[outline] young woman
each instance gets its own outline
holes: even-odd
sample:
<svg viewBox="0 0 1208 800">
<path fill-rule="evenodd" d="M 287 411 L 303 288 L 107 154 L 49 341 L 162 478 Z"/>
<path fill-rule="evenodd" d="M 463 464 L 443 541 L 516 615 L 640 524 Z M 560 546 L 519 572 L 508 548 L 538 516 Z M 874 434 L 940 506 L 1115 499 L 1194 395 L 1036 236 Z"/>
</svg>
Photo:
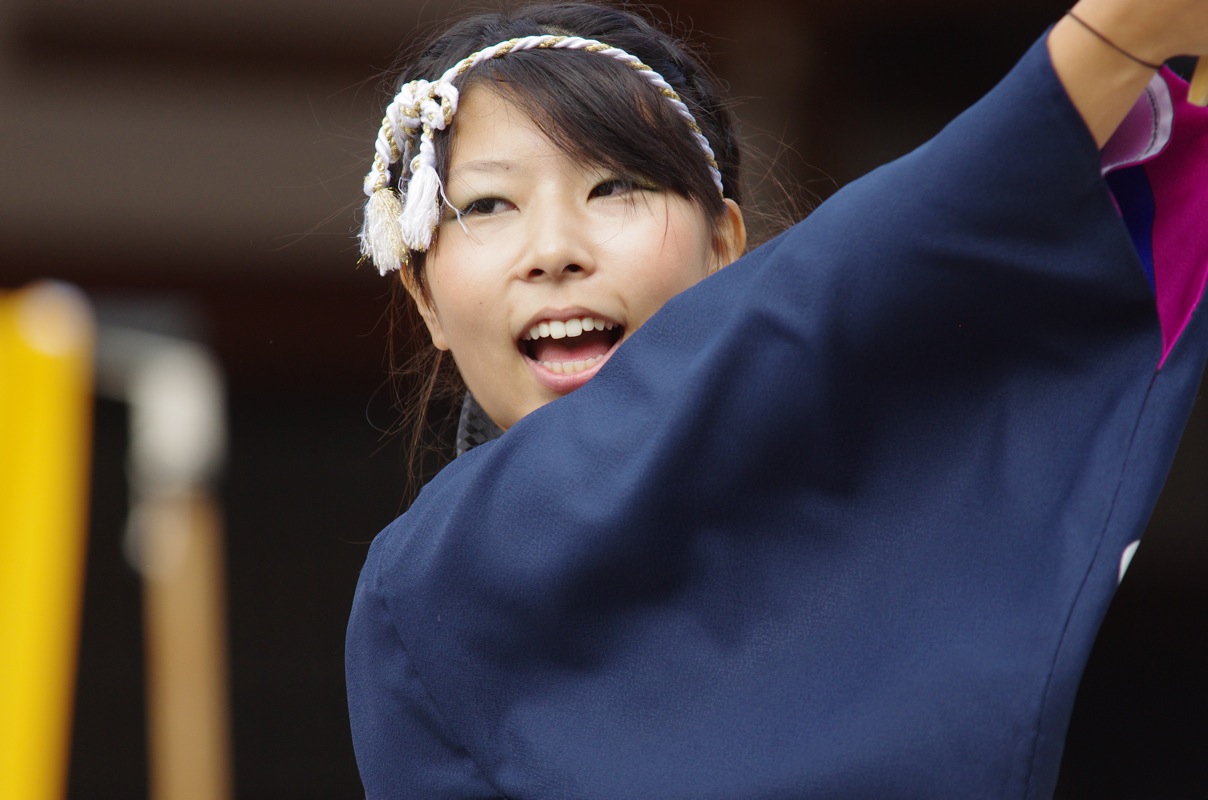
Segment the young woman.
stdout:
<svg viewBox="0 0 1208 800">
<path fill-rule="evenodd" d="M 363 250 L 384 272 L 397 267 L 437 349 L 449 352 L 476 403 L 505 434 L 458 457 L 374 543 L 358 587 L 348 634 L 348 688 L 356 752 L 368 797 L 563 798 L 1044 797 L 1052 793 L 1078 677 L 1119 576 L 1152 509 L 1208 356 L 1208 321 L 1198 312 L 1208 271 L 1208 117 L 1185 102 L 1186 86 L 1156 66 L 1170 55 L 1208 53 L 1208 1 L 1083 0 L 1036 44 L 1000 86 L 921 149 L 847 187 L 790 231 L 745 256 L 733 134 L 712 82 L 676 43 L 629 14 L 595 6 L 546 6 L 468 20 L 431 44 L 388 109 L 369 178 Z"/>
</svg>

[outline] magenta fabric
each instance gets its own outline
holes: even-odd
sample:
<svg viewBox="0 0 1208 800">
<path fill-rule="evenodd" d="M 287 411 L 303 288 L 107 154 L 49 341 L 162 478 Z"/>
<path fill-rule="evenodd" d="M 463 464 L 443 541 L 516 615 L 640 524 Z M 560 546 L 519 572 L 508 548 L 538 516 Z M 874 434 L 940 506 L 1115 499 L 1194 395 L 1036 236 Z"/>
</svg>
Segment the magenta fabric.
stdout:
<svg viewBox="0 0 1208 800">
<path fill-rule="evenodd" d="M 1202 157 L 1208 150 L 1208 110 L 1187 102 L 1188 84 L 1167 68 L 1160 73 L 1169 97 L 1152 84 L 1103 151 L 1104 170 L 1124 173 L 1139 166 L 1139 172 L 1122 181 L 1118 173 L 1109 179 L 1144 265 L 1150 269 L 1162 337 L 1161 367 L 1175 346 L 1203 297 L 1208 279 L 1208 242 L 1191 234 L 1208 226 L 1208 164 Z"/>
<path fill-rule="evenodd" d="M 1179 339 L 1203 296 L 1208 275 L 1208 240 L 1190 235 L 1208 226 L 1208 163 L 1201 157 L 1208 149 L 1208 109 L 1195 106 L 1187 102 L 1188 85 L 1167 71 L 1166 75 L 1175 108 L 1174 133 L 1163 155 L 1144 165 L 1152 186 L 1157 212 L 1153 234 L 1156 301 L 1163 334 L 1163 364 Z"/>
</svg>

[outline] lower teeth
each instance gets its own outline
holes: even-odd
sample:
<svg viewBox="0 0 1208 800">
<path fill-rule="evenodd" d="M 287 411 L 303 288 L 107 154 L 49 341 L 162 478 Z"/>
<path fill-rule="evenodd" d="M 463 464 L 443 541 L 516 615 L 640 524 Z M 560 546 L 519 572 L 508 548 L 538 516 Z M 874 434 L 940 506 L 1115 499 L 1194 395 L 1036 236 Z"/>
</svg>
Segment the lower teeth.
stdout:
<svg viewBox="0 0 1208 800">
<path fill-rule="evenodd" d="M 584 371 L 599 362 L 604 356 L 597 356 L 586 359 L 566 362 L 544 361 L 537 362 L 544 367 L 557 374 L 576 374 Z"/>
</svg>

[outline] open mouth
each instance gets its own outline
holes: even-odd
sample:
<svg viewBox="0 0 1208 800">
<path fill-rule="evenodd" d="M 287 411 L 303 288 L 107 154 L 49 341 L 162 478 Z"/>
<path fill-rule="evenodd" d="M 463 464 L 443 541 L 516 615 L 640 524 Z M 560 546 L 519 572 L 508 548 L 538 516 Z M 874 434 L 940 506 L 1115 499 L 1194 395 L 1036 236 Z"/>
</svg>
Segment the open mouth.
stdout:
<svg viewBox="0 0 1208 800">
<path fill-rule="evenodd" d="M 623 336 L 624 328 L 614 322 L 586 316 L 562 320 L 543 321 L 533 325 L 520 339 L 519 345 L 522 352 L 538 364 L 556 374 L 572 375 L 586 371 L 601 362 Z"/>
</svg>

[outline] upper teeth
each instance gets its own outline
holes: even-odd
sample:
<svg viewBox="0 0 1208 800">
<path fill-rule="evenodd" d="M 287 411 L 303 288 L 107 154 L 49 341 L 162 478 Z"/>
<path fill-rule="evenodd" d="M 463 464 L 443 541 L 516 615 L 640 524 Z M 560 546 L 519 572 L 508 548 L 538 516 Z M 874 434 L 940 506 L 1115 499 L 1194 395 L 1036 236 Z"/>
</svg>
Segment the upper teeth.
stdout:
<svg viewBox="0 0 1208 800">
<path fill-rule="evenodd" d="M 555 339 L 570 337 L 577 337 L 586 331 L 599 330 L 610 330 L 616 327 L 615 323 L 584 316 L 563 321 L 555 321 L 541 322 L 532 326 L 524 337 L 526 341 L 549 337 Z"/>
</svg>

